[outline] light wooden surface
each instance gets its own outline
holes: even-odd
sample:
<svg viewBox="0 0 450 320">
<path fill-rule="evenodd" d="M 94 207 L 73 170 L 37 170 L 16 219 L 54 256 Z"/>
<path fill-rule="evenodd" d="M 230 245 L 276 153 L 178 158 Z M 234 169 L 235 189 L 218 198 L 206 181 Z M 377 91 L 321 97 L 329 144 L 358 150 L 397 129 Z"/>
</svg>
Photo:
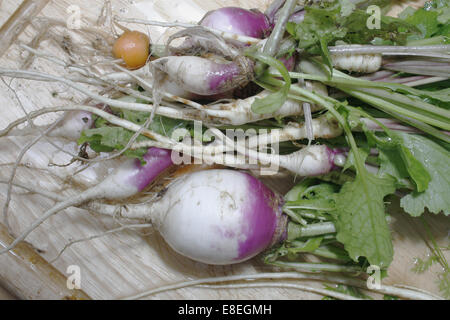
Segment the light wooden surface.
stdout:
<svg viewBox="0 0 450 320">
<path fill-rule="evenodd" d="M 9 292 L 4 289 L 5 288 L 0 287 L 0 300 L 14 300 L 17 298 L 14 296 Z"/>
<path fill-rule="evenodd" d="M 82 288 L 92 299 L 114 299 L 135 294 L 147 289 L 195 278 L 259 272 L 269 270 L 256 259 L 246 263 L 230 266 L 208 266 L 182 257 L 171 250 L 158 234 L 143 235 L 137 232 L 126 231 L 87 242 L 80 243 L 67 250 L 53 265 L 61 273 L 67 275 L 67 267 L 75 265 L 80 267 L 82 279 Z M 396 221 L 392 228 L 395 248 L 395 258 L 384 283 L 410 285 L 437 293 L 436 273 L 441 269 L 435 265 L 431 271 L 419 276 L 411 271 L 415 257 L 424 257 L 428 252 L 419 223 L 403 214 L 394 203 L 391 210 Z M 50 219 L 28 237 L 28 241 L 43 252 L 41 256 L 48 260 L 53 259 L 69 240 L 97 234 L 118 226 L 116 222 L 106 218 L 102 218 L 73 207 Z M 222 6 L 236 5 L 249 8 L 255 7 L 263 10 L 269 1 L 261 0 L 228 0 L 224 1 L 176 0 L 120 1 L 112 1 L 114 12 L 131 17 L 162 20 L 197 21 L 206 11 Z M 292 290 L 275 289 L 211 290 L 188 288 L 151 297 L 157 299 L 316 299 L 320 296 Z M 69 100 L 81 101 L 83 96 L 58 84 L 16 80 L 12 84 L 27 111 L 65 103 Z M 10 208 L 10 222 L 15 233 L 19 233 L 42 213 L 53 205 L 52 201 L 39 196 L 14 192 Z M 94 22 L 100 13 L 103 1 L 97 0 L 60 0 L 51 2 L 40 15 L 64 20 L 68 18 L 67 8 L 74 4 L 80 7 L 83 18 Z M 68 196 L 78 191 L 69 190 L 57 191 L 70 187 L 57 177 L 23 166 L 17 172 L 16 181 L 32 184 L 63 193 Z M 8 179 L 12 168 L 6 164 L 14 162 L 21 149 L 31 139 L 18 139 L 0 138 L 0 179 Z M 10 122 L 24 115 L 14 95 L 0 81 L 0 129 Z M 450 226 L 448 217 L 426 215 L 427 220 L 432 226 L 434 235 L 440 243 L 447 243 Z M 14 45 L 0 61 L 0 67 L 20 68 L 25 55 Z M 0 25 L 4 22 L 18 5 L 17 0 L 2 0 L 0 11 Z M 32 68 L 56 74 L 66 71 L 40 59 L 34 62 Z M 284 193 L 289 189 L 292 179 L 269 181 L 271 186 Z M 24 164 L 43 156 L 47 149 L 36 148 L 25 156 Z M 37 31 L 30 27 L 19 37 L 20 41 L 28 42 Z M 153 40 L 160 38 L 162 28 L 143 28 L 149 31 Z M 6 188 L 0 185 L 0 204 L 2 208 L 6 195 Z M 38 123 L 46 123 L 55 119 L 55 115 L 47 115 L 40 118 Z M 40 49 L 52 50 L 52 42 L 44 41 Z M 57 154 L 58 163 L 64 163 L 64 158 Z M 415 1 L 414 5 L 420 5 L 424 1 Z M 0 299 L 5 296 L 0 289 Z M 74 170 L 72 166 L 63 170 Z M 47 164 L 44 158 L 40 164 Z M 393 12 L 398 12 L 398 6 Z M 7 279 L 13 282 L 17 279 Z"/>
</svg>

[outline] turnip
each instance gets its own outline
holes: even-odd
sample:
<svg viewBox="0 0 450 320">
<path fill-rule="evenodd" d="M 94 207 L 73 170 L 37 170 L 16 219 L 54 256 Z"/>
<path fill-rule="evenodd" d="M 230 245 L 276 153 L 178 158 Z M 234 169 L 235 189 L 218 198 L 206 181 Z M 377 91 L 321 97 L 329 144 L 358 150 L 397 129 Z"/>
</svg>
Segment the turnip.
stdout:
<svg viewBox="0 0 450 320">
<path fill-rule="evenodd" d="M 20 162 L 22 167 L 32 170 L 36 170 L 58 180 L 63 184 L 73 184 L 85 187 L 92 187 L 105 178 L 112 172 L 111 168 L 115 168 L 125 161 L 123 158 L 107 159 L 110 155 L 106 153 L 97 154 L 88 147 L 84 150 L 91 161 L 87 159 L 85 163 L 71 161 L 79 153 L 80 147 L 76 142 L 52 137 L 37 142 L 27 150 Z M 7 149 L 11 154 L 11 160 L 18 154 L 23 147 L 31 138 L 27 136 L 17 136 L 15 137 L 7 137 L 0 139 L 0 148 Z M 15 164 L 11 162 L 11 167 Z"/>
<path fill-rule="evenodd" d="M 47 136 L 52 137 L 58 137 L 67 139 L 72 141 L 76 141 L 81 135 L 84 130 L 92 128 L 94 122 L 91 113 L 84 111 L 69 111 L 64 114 L 64 116 L 58 123 L 58 124 L 47 133 Z M 10 131 L 9 134 L 10 136 L 27 135 L 36 135 L 39 131 L 43 131 L 50 126 L 34 127 L 29 125 L 23 129 L 18 129 Z"/>
<path fill-rule="evenodd" d="M 211 170 L 185 175 L 171 183 L 168 190 L 151 204 L 124 207 L 120 214 L 124 217 L 149 221 L 158 229 L 172 248 L 181 254 L 196 259 L 201 259 L 214 264 L 232 258 L 225 263 L 237 263 L 247 253 L 250 258 L 266 244 L 273 245 L 286 238 L 286 217 L 282 214 L 279 206 L 282 202 L 276 203 L 281 199 L 254 178 L 242 172 L 226 170 Z M 191 280 L 146 291 L 125 299 L 138 299 L 161 292 L 198 285 L 244 281 L 246 283 L 223 286 L 224 288 L 285 286 L 284 282 L 259 283 L 254 280 L 291 279 L 343 284 L 367 289 L 366 281 L 339 275 L 297 272 L 273 272 L 260 274 L 239 275 Z M 385 285 L 368 289 L 375 292 L 393 295 L 407 299 L 441 299 L 440 297 L 412 288 L 402 288 Z M 332 295 L 332 291 L 321 291 L 312 287 L 298 285 L 297 289 Z M 108 232 L 118 231 L 130 228 L 148 227 L 148 224 L 124 226 Z M 198 203 L 189 202 L 177 192 L 194 196 Z M 74 240 L 71 244 L 96 238 L 103 235 L 99 235 L 84 239 Z M 238 188 L 231 193 L 224 186 L 225 182 L 231 188 Z M 344 295 L 337 295 L 336 298 L 343 299 L 352 298 Z M 216 240 L 210 246 L 206 245 L 210 239 Z M 221 210 L 215 210 L 219 202 Z M 228 233 L 226 227 L 234 227 Z M 260 228 L 268 232 L 262 235 Z M 111 210 L 110 216 L 114 214 L 116 210 Z M 184 240 L 193 238 L 193 242 Z M 66 245 L 60 254 L 69 246 Z M 251 195 L 247 198 L 241 195 Z M 213 197 L 207 199 L 204 195 Z M 254 224 L 256 217 L 258 223 Z"/>
<path fill-rule="evenodd" d="M 195 260 L 210 264 L 227 264 L 236 263 L 249 259 L 285 237 L 286 227 L 286 217 L 281 213 L 282 198 L 263 185 L 259 180 L 246 173 L 228 170 L 207 170 L 184 176 L 172 183 L 160 201 L 155 202 L 148 211 L 157 213 L 149 219 L 174 250 L 183 255 Z"/>
<path fill-rule="evenodd" d="M 226 92 L 235 88 L 241 87 L 245 85 L 251 80 L 253 72 L 253 63 L 248 59 L 244 58 L 240 59 L 236 62 L 216 62 L 206 58 L 191 56 L 171 56 L 158 59 L 152 62 L 153 66 L 167 74 L 169 77 L 185 90 L 201 95 L 212 95 Z"/>
<path fill-rule="evenodd" d="M 218 30 L 261 39 L 266 38 L 270 33 L 271 29 L 271 25 L 266 15 L 256 10 L 248 10 L 236 7 L 224 7 L 209 12 L 203 17 L 199 23 L 201 25 Z"/>
<path fill-rule="evenodd" d="M 148 24 L 161 25 L 168 27 L 178 25 L 183 26 L 185 29 L 178 32 L 171 36 L 166 44 L 166 49 L 162 56 L 173 55 L 196 55 L 202 51 L 220 54 L 225 57 L 232 58 L 237 57 L 240 53 L 238 48 L 252 44 L 253 40 L 249 42 L 247 41 L 242 42 L 242 38 L 261 39 L 269 35 L 271 29 L 271 25 L 264 14 L 256 10 L 250 10 L 234 7 L 227 7 L 214 10 L 207 13 L 198 24 L 198 26 L 182 24 L 167 24 L 148 21 Z M 179 47 L 171 48 L 170 44 L 175 38 L 187 37 L 186 39 Z M 156 46 L 154 52 L 160 52 Z"/>
<path fill-rule="evenodd" d="M 89 201 L 96 199 L 111 199 L 109 200 L 125 199 L 137 194 L 142 191 L 160 174 L 174 164 L 171 159 L 171 152 L 167 150 L 155 148 L 150 148 L 144 157 L 145 163 L 143 166 L 140 161 L 136 159 L 131 159 L 123 163 L 103 181 L 97 185 L 65 201 L 59 203 L 45 213 L 37 220 L 5 250 L 0 251 L 1 254 L 10 250 L 18 243 L 22 241 L 37 227 L 43 223 L 46 219 L 71 206 L 77 206 Z"/>
</svg>

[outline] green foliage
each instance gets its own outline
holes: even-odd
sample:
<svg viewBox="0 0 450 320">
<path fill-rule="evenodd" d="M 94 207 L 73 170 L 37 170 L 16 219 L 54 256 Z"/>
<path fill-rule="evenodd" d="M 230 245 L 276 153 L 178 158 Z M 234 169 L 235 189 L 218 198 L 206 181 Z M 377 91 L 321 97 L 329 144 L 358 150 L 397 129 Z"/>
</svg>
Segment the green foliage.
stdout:
<svg viewBox="0 0 450 320">
<path fill-rule="evenodd" d="M 282 62 L 274 58 L 262 53 L 249 51 L 245 54 L 267 65 L 276 69 L 282 75 L 285 85 L 279 90 L 269 95 L 262 99 L 256 99 L 252 105 L 252 112 L 259 114 L 268 114 L 273 113 L 280 109 L 285 102 L 287 100 L 291 84 L 291 79 L 289 75 L 288 71 Z"/>
<path fill-rule="evenodd" d="M 359 172 L 354 182 L 345 183 L 336 199 L 336 214 L 337 240 L 343 243 L 350 256 L 354 261 L 358 261 L 359 257 L 366 257 L 370 264 L 379 266 L 381 268 L 387 268 L 390 264 L 393 258 L 393 247 L 389 229 L 387 223 L 384 202 L 384 197 L 395 192 L 393 180 L 385 177 L 381 178 L 374 175 L 366 171 L 367 172 Z"/>
<path fill-rule="evenodd" d="M 404 210 L 413 216 L 418 216 L 422 214 L 426 208 L 431 212 L 437 214 L 442 212 L 446 215 L 450 215 L 450 199 L 448 195 L 450 188 L 450 178 L 449 174 L 450 170 L 450 152 L 443 147 L 427 137 L 419 135 L 415 135 L 403 133 L 396 134 L 402 138 L 404 143 L 404 147 L 411 151 L 411 153 L 424 167 L 429 172 L 431 179 L 428 188 L 421 192 L 415 191 L 407 195 L 401 199 L 401 205 Z"/>
<path fill-rule="evenodd" d="M 321 54 L 326 64 L 331 68 L 331 61 L 327 46 L 335 44 L 337 40 L 352 44 L 368 44 L 376 41 L 386 43 L 401 45 L 406 44 L 406 38 L 416 34 L 420 34 L 420 30 L 411 23 L 400 19 L 382 15 L 381 18 L 381 28 L 367 28 L 367 22 L 370 16 L 366 11 L 357 8 L 349 1 L 341 0 L 339 1 L 321 1 L 305 8 L 306 13 L 303 21 L 300 24 L 288 23 L 287 31 L 298 41 L 298 47 L 305 50 L 309 53 L 314 55 Z"/>
<path fill-rule="evenodd" d="M 441 43 L 445 44 L 450 42 L 450 3 L 445 0 L 435 0 L 426 2 L 423 8 L 415 9 L 411 7 L 407 8 L 398 16 L 406 22 L 415 25 L 420 30 L 420 34 L 412 35 L 408 36 L 408 41 L 415 41 L 424 39 L 435 38 L 439 36 L 441 37 Z"/>
<path fill-rule="evenodd" d="M 99 152 L 111 152 L 117 150 L 123 150 L 134 135 L 135 133 L 121 127 L 110 125 L 104 118 L 97 118 L 95 121 L 95 128 L 83 131 L 78 142 L 79 144 L 88 143 L 92 150 Z M 165 136 L 170 137 L 176 129 L 183 128 L 189 131 L 193 131 L 193 125 L 188 121 L 179 120 L 156 115 L 147 128 L 154 132 Z M 116 115 L 124 119 L 142 126 L 146 123 L 151 113 L 118 109 L 113 109 Z M 127 149 L 123 155 L 133 158 L 137 158 L 142 161 L 147 149 L 145 148 L 140 148 L 135 150 Z M 148 141 L 150 139 L 142 135 L 138 135 L 136 142 Z"/>
</svg>

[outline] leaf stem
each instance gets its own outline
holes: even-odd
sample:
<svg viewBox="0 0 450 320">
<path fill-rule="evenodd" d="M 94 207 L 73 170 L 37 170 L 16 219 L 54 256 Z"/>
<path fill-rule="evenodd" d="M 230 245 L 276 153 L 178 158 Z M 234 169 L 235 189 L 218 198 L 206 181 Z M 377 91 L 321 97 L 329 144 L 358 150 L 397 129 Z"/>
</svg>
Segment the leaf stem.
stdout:
<svg viewBox="0 0 450 320">
<path fill-rule="evenodd" d="M 306 226 L 302 226 L 298 224 L 292 222 L 288 224 L 288 240 L 292 240 L 300 238 L 308 237 L 312 237 L 322 235 L 334 233 L 336 232 L 336 228 L 333 222 L 326 222 L 320 223 L 310 224 Z"/>
<path fill-rule="evenodd" d="M 276 52 L 283 37 L 286 29 L 286 24 L 290 16 L 293 12 L 297 4 L 297 0 L 287 0 L 281 10 L 279 18 L 271 34 L 264 47 L 263 52 L 265 54 L 272 57 L 276 56 Z M 266 69 L 267 65 L 258 62 L 255 68 L 255 74 L 257 79 L 262 76 Z"/>
<path fill-rule="evenodd" d="M 274 262 L 267 262 L 268 264 L 279 267 L 288 268 L 296 270 L 303 272 L 329 272 L 350 273 L 361 273 L 363 270 L 358 266 L 351 266 L 334 264 L 320 263 L 314 263 L 294 262 L 276 261 Z"/>
</svg>

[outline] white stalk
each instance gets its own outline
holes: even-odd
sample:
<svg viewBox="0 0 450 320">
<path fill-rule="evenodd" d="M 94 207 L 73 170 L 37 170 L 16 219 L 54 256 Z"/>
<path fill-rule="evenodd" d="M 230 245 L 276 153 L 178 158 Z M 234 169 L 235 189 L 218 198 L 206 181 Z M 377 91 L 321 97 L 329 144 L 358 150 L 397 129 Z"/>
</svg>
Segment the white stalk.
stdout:
<svg viewBox="0 0 450 320">
<path fill-rule="evenodd" d="M 284 279 L 307 280 L 327 282 L 353 286 L 379 293 L 395 296 L 406 299 L 421 300 L 433 300 L 438 299 L 443 300 L 441 298 L 431 294 L 416 290 L 406 289 L 390 286 L 382 285 L 380 289 L 367 287 L 367 282 L 362 280 L 348 277 L 323 274 L 312 274 L 296 272 L 275 272 L 271 273 L 265 273 L 241 275 L 207 278 L 182 282 L 154 289 L 132 296 L 124 298 L 124 300 L 137 300 L 157 293 L 205 284 L 212 284 L 225 282 L 246 281 L 246 284 L 250 284 L 256 280 L 273 280 Z"/>
</svg>

